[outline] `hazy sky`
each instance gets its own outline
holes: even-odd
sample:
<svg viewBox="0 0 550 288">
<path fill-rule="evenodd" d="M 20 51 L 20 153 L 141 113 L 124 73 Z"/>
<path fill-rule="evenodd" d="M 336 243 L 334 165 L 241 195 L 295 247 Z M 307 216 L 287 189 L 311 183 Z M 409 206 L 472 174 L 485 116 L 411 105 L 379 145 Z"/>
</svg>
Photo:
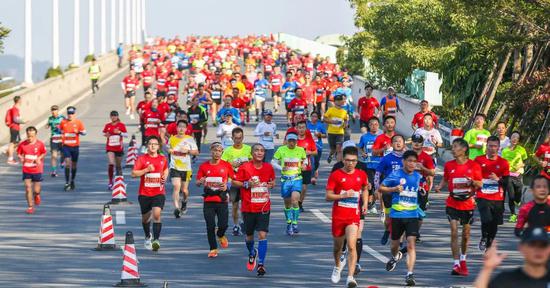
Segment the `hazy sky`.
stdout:
<svg viewBox="0 0 550 288">
<path fill-rule="evenodd" d="M 202 35 L 236 35 L 284 32 L 312 39 L 316 36 L 335 33 L 351 34 L 357 30 L 353 24 L 353 11 L 348 0 L 209 0 L 146 0 L 146 21 L 148 34 L 166 36 L 197 34 Z M 52 0 L 32 0 L 32 9 L 33 61 L 51 61 L 52 13 Z M 1 0 L 0 22 L 13 30 L 5 41 L 4 54 L 23 56 L 24 42 L 24 0 Z M 60 63 L 65 66 L 72 60 L 73 23 L 73 0 L 59 0 L 60 12 Z M 80 35 L 81 41 L 80 51 L 83 58 L 88 52 L 88 0 L 80 0 L 81 14 Z M 100 0 L 95 0 L 95 40 L 96 52 L 100 48 L 99 38 L 99 14 Z M 109 47 L 110 1 L 121 1 L 119 0 L 107 0 L 107 47 Z"/>
</svg>

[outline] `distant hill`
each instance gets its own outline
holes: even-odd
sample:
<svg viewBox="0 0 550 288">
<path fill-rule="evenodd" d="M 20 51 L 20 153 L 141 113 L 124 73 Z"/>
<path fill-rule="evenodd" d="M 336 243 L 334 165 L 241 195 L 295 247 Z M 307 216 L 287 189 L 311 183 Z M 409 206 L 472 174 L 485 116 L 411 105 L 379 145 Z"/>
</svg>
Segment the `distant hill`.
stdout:
<svg viewBox="0 0 550 288">
<path fill-rule="evenodd" d="M 18 56 L 12 55 L 0 55 L 0 76 L 10 76 L 15 78 L 18 83 L 23 81 L 24 77 L 24 58 Z M 33 61 L 32 65 L 33 67 L 33 82 L 38 82 L 44 80 L 44 77 L 47 71 L 51 66 L 51 62 L 47 61 Z"/>
</svg>

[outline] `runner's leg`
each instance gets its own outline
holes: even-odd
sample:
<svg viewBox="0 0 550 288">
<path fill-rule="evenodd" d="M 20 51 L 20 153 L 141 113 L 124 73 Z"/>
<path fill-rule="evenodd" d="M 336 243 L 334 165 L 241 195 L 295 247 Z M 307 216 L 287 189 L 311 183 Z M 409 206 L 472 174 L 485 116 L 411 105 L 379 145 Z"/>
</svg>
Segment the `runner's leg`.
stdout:
<svg viewBox="0 0 550 288">
<path fill-rule="evenodd" d="M 348 254 L 348 277 L 353 277 L 354 276 L 357 260 L 356 242 L 357 242 L 358 227 L 357 226 L 352 224 L 353 225 L 348 225 L 345 230 L 346 230 L 346 234 Z"/>
<path fill-rule="evenodd" d="M 25 179 L 24 181 L 25 191 L 25 195 L 28 205 L 28 207 L 33 207 L 34 205 L 33 192 L 32 188 L 33 182 L 32 184 L 32 179 Z"/>
</svg>

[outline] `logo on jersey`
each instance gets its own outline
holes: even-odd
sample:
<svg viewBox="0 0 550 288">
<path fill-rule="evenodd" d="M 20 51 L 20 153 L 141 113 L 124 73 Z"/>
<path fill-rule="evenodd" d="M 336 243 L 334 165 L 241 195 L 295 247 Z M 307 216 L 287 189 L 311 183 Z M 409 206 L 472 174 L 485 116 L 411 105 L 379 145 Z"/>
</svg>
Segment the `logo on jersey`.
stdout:
<svg viewBox="0 0 550 288">
<path fill-rule="evenodd" d="M 405 178 L 401 178 L 400 181 L 400 185 L 402 185 L 406 184 L 406 179 Z"/>
</svg>

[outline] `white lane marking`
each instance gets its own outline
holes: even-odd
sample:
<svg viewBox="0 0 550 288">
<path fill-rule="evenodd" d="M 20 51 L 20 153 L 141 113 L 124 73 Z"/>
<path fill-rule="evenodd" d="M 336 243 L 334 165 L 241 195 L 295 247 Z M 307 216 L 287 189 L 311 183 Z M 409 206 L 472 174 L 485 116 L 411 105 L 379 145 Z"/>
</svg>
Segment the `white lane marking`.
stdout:
<svg viewBox="0 0 550 288">
<path fill-rule="evenodd" d="M 364 243 L 363 248 L 364 250 L 383 263 L 388 263 L 389 259 L 375 250 L 373 249 L 369 246 L 365 244 Z M 310 211 L 318 218 L 324 223 L 331 223 L 331 219 L 329 218 L 325 215 L 318 209 L 311 209 Z"/>
<path fill-rule="evenodd" d="M 125 211 L 116 211 L 115 214 L 116 224 L 121 225 L 122 225 L 126 224 L 125 213 Z"/>
</svg>

